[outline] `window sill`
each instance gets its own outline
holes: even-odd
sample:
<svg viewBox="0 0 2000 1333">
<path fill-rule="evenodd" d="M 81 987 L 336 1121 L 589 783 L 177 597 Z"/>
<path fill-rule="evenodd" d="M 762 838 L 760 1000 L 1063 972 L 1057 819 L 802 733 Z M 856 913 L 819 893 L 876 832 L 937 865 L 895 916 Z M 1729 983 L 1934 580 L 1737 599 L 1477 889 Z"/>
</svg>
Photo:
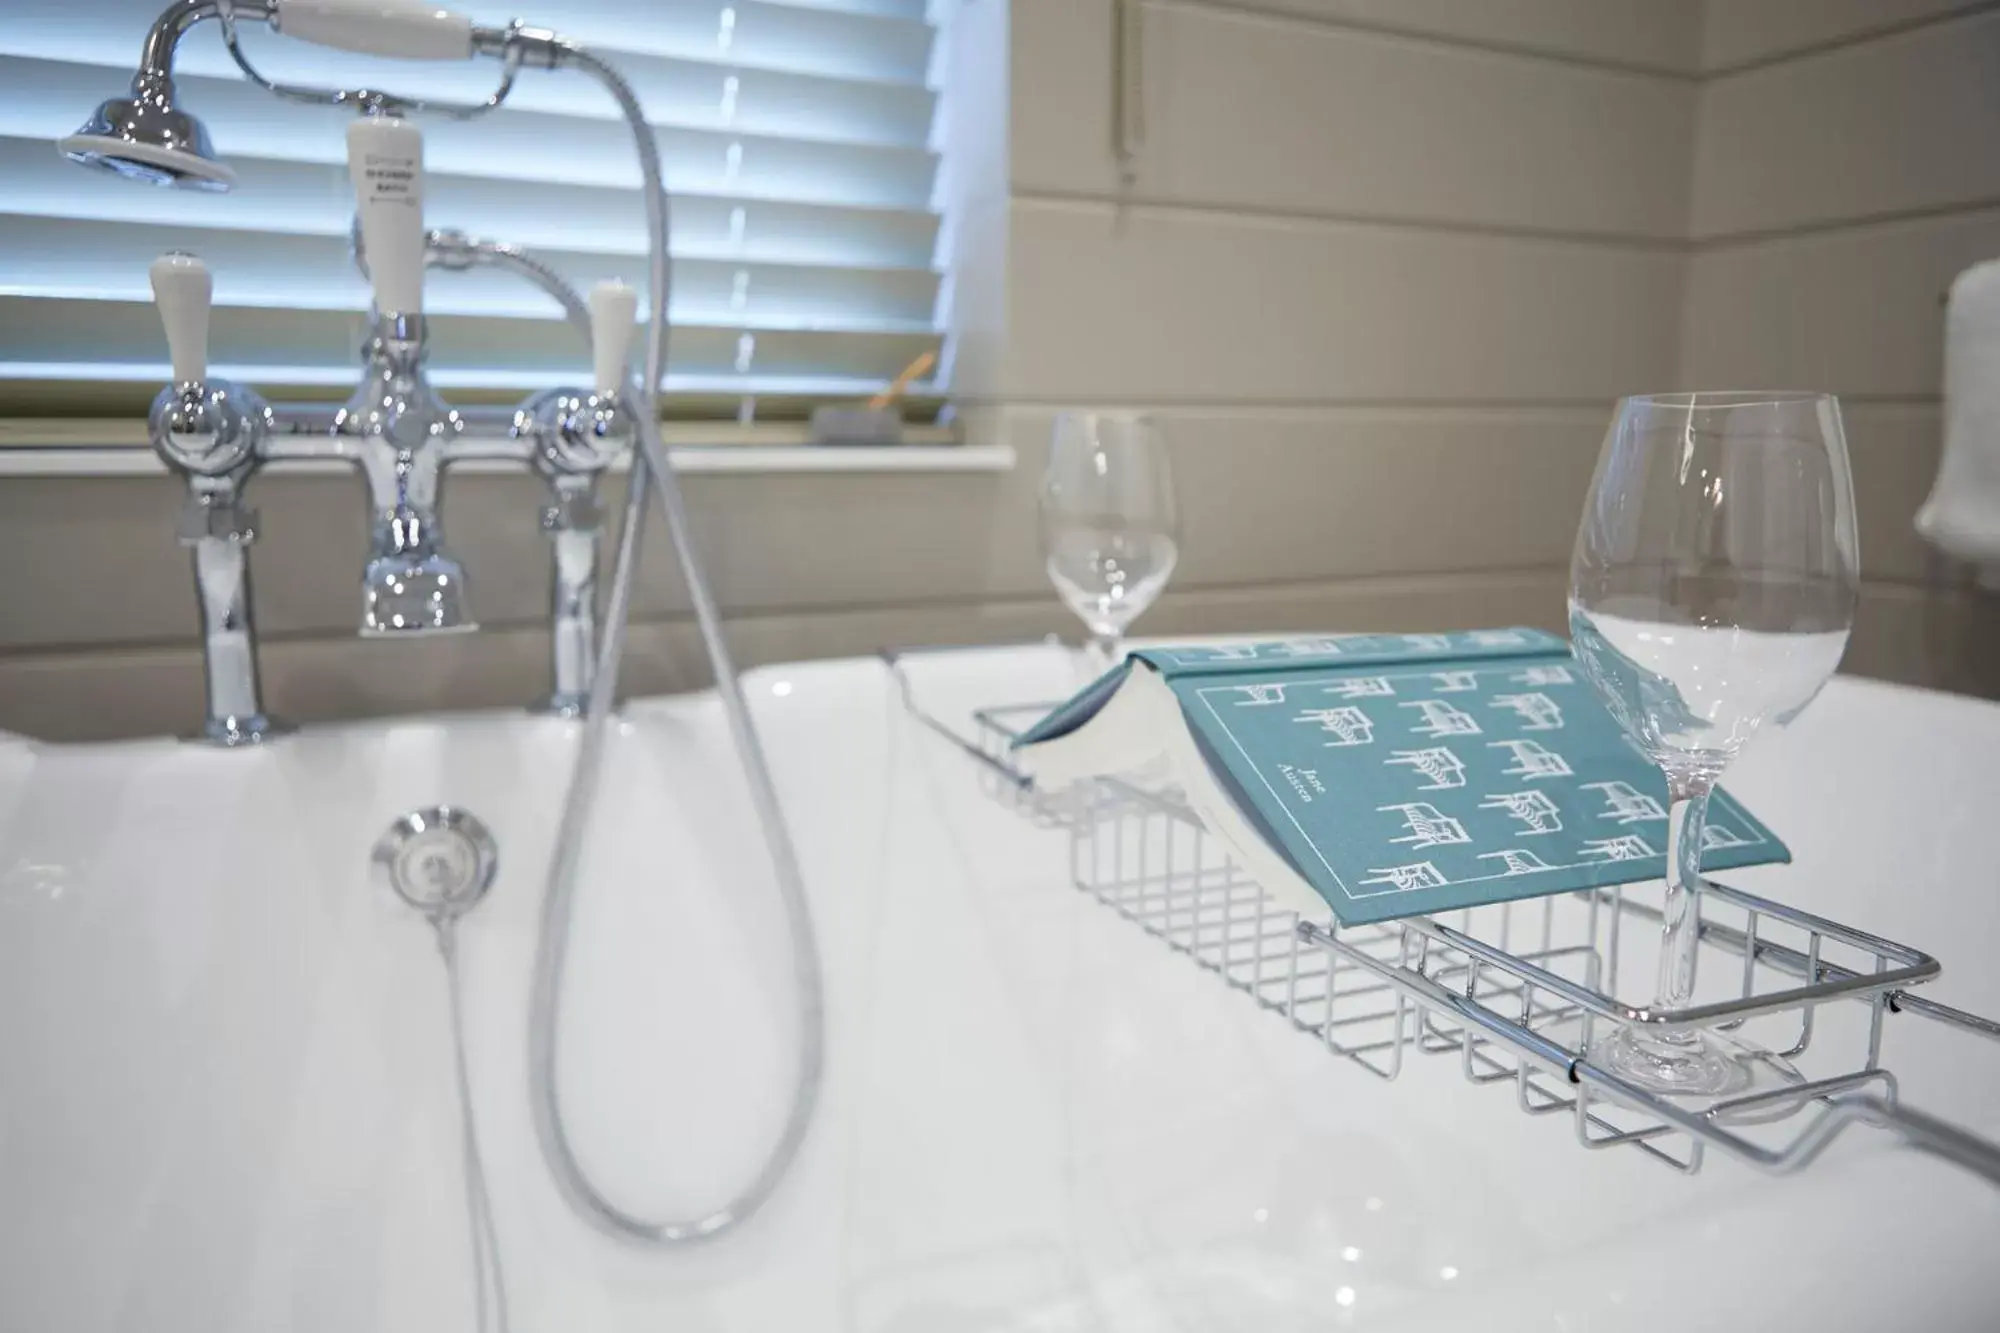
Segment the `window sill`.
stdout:
<svg viewBox="0 0 2000 1333">
<path fill-rule="evenodd" d="M 687 474 L 893 473 L 999 473 L 1013 470 L 1016 452 L 1006 445 L 961 446 L 948 428 L 906 427 L 904 444 L 889 446 L 814 445 L 803 423 L 746 427 L 665 422 L 663 432 L 676 468 Z M 126 477 L 164 475 L 166 468 L 144 443 L 144 424 L 135 421 L 50 422 L 0 419 L 0 477 Z M 270 471 L 283 474 L 347 473 L 347 465 L 336 462 L 301 461 L 270 464 Z M 462 474 L 517 472 L 518 465 L 501 461 L 469 460 L 453 468 Z M 622 460 L 612 470 L 626 470 Z"/>
</svg>

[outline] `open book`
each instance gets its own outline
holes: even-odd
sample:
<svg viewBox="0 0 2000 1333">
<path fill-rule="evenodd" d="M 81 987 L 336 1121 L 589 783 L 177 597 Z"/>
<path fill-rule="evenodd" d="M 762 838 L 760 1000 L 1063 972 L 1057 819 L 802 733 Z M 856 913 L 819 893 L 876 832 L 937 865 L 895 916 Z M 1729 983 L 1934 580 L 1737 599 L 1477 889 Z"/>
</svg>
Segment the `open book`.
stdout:
<svg viewBox="0 0 2000 1333">
<path fill-rule="evenodd" d="M 1164 762 L 1193 812 L 1247 873 L 1291 911 L 1356 924 L 1566 891 L 1663 877 L 1668 801 L 1663 776 L 1627 742 L 1557 637 L 1527 628 L 1441 634 L 1343 636 L 1224 646 L 1140 650 L 1025 732 L 1016 745 L 1016 761 L 1047 789 Z M 1705 872 L 1791 859 L 1783 843 L 1733 799 L 1718 790 L 1711 802 L 1702 861 Z"/>
</svg>

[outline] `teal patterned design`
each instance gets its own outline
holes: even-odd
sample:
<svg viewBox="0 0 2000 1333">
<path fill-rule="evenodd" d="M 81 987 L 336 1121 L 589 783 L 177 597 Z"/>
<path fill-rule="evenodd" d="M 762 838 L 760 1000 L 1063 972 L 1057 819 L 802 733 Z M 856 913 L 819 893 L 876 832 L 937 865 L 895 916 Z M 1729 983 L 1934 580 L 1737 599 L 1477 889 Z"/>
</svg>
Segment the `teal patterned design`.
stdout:
<svg viewBox="0 0 2000 1333">
<path fill-rule="evenodd" d="M 1467 634 L 1299 641 L 1241 649 L 1158 649 L 1139 654 L 1164 674 L 1222 784 L 1345 923 L 1352 924 L 1659 877 L 1665 873 L 1666 793 L 1662 775 L 1629 745 L 1559 639 L 1528 629 Z M 1702 867 L 1712 871 L 1791 859 L 1783 844 L 1734 799 L 1718 791 L 1711 805 Z M 1116 686 L 1102 681 L 1071 702 L 1092 714 Z"/>
</svg>

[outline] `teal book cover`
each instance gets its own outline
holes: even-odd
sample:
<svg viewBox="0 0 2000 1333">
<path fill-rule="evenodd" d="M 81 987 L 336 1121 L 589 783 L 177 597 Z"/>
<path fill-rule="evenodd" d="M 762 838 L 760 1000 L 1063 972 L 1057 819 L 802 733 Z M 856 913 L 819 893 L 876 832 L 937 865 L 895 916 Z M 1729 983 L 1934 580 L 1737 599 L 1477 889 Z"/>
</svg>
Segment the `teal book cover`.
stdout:
<svg viewBox="0 0 2000 1333">
<path fill-rule="evenodd" d="M 1336 637 L 1231 646 L 1142 650 L 1022 736 L 1026 745 L 1081 729 L 1135 670 L 1153 669 L 1171 690 L 1218 787 L 1345 923 L 1352 924 L 1660 877 L 1665 873 L 1667 798 L 1663 775 L 1632 747 L 1575 664 L 1565 640 L 1533 630 L 1509 629 L 1449 634 Z M 1718 791 L 1712 800 L 1702 856 L 1705 872 L 1791 859 L 1782 841 L 1728 794 Z"/>
</svg>

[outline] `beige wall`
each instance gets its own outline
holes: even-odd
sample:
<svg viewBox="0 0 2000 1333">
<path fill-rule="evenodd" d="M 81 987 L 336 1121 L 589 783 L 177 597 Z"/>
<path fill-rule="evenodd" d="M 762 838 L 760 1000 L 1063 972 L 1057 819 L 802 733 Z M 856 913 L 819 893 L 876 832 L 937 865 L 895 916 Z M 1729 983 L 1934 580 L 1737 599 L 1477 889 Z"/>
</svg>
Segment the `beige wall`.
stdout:
<svg viewBox="0 0 2000 1333">
<path fill-rule="evenodd" d="M 1838 391 L 1845 404 L 1860 505 L 1865 591 L 1847 669 L 1963 691 L 2000 696 L 2000 599 L 1974 594 L 1964 571 L 1948 565 L 1917 538 L 1910 524 L 1934 476 L 1940 443 L 1941 298 L 1955 274 L 2000 251 L 2000 5 L 1928 0 L 1711 0 L 1701 50 L 1705 72 L 1696 135 L 1681 378 L 1688 386 L 1808 386 Z"/>
<path fill-rule="evenodd" d="M 1110 151 L 1110 0 L 1015 0 L 1007 339 L 976 422 L 1034 452 L 1054 409 L 1102 402 L 1154 411 L 1172 436 L 1188 499 L 1188 558 L 1176 586 L 1283 582 L 1313 626 L 1365 629 L 1340 598 L 1355 580 L 1400 576 L 1397 611 L 1412 623 L 1463 624 L 1502 618 L 1476 574 L 1510 579 L 1523 618 L 1557 625 L 1570 537 L 1608 406 L 1618 394 L 1657 387 L 1829 387 L 1846 398 L 1862 516 L 1866 586 L 1848 669 L 1916 683 L 2000 696 L 2000 607 L 1922 545 L 1910 527 L 1937 465 L 1940 295 L 1957 271 L 2000 248 L 2000 5 L 1931 0 L 1711 0 L 1711 4 L 1321 0 L 1163 0 L 1145 7 L 1145 140 L 1126 186 Z"/>
<path fill-rule="evenodd" d="M 1144 137 L 1126 185 L 1111 148 L 1111 0 L 1014 0 L 1010 178 L 1003 230 L 1007 241 L 1006 333 L 967 395 L 974 433 L 1007 439 L 1038 463 L 1054 412 L 1097 403 L 1153 412 L 1173 445 L 1186 517 L 1178 596 L 1139 624 L 1151 632 L 1232 627 L 1355 629 L 1527 622 L 1560 626 L 1569 546 L 1610 401 L 1676 379 L 1699 79 L 1698 7 L 1650 0 L 1431 0 L 1244 0 L 1146 5 L 1142 56 Z"/>
<path fill-rule="evenodd" d="M 1145 139 L 1127 188 L 1110 153 L 1110 0 L 954 0 L 941 127 L 955 370 L 968 437 L 1016 444 L 1023 463 L 1013 474 L 701 477 L 689 482 L 738 653 L 749 662 L 864 652 L 884 644 L 1015 638 L 1073 628 L 1044 586 L 1034 543 L 1033 492 L 1051 415 L 1066 406 L 1106 404 L 1156 412 L 1174 448 L 1185 512 L 1184 565 L 1141 631 L 1415 628 L 1521 621 L 1557 627 L 1573 526 L 1611 399 L 1672 383 L 1825 385 L 1849 395 L 1870 583 L 1850 667 L 2000 694 L 1995 607 L 1962 592 L 1907 531 L 1936 461 L 1939 292 L 1962 265 L 2000 252 L 2000 13 L 1936 0 L 1717 0 L 1706 15 L 1690 0 L 1156 0 L 1145 7 Z M 0 480 L 0 726 L 60 737 L 172 730 L 195 716 L 200 667 L 168 481 Z M 267 477 L 256 488 L 268 535 L 255 557 L 271 706 L 305 720 L 426 707 L 510 705 L 544 687 L 546 562 L 530 482 L 468 476 L 451 488 L 446 512 L 487 630 L 477 637 L 385 646 L 351 636 L 362 526 L 358 488 L 338 479 Z M 628 679 L 640 691 L 688 688 L 705 674 L 663 541 L 653 544 Z"/>
</svg>

